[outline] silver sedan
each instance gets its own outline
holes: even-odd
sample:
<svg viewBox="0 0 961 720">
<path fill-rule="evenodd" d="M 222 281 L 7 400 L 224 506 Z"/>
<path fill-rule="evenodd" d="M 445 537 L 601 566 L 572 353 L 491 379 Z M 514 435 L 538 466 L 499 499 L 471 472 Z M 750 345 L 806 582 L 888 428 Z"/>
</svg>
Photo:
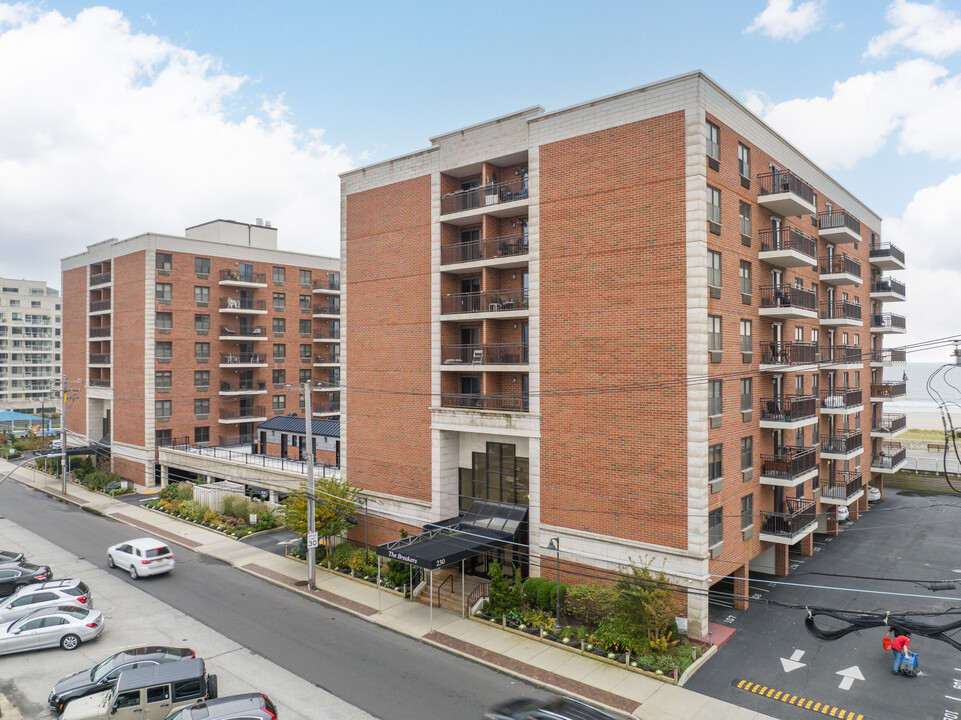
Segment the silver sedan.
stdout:
<svg viewBox="0 0 961 720">
<path fill-rule="evenodd" d="M 40 609 L 22 618 L 0 628 L 0 655 L 59 646 L 66 650 L 76 649 L 80 644 L 97 638 L 104 630 L 104 621 L 101 611 L 67 605 L 62 606 Z"/>
</svg>

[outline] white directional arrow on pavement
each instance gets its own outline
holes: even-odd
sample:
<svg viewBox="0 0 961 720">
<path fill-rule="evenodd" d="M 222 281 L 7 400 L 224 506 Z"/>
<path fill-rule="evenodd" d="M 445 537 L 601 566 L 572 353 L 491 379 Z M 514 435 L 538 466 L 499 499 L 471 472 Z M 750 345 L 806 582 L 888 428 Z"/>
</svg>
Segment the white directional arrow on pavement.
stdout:
<svg viewBox="0 0 961 720">
<path fill-rule="evenodd" d="M 785 672 L 790 672 L 799 668 L 804 667 L 806 663 L 799 662 L 804 654 L 804 650 L 795 650 L 790 659 L 786 658 L 780 658 L 783 668 Z"/>
<path fill-rule="evenodd" d="M 836 674 L 841 675 L 842 679 L 839 685 L 839 689 L 848 690 L 852 687 L 855 680 L 865 681 L 865 679 L 858 666 L 853 666 L 837 672 Z"/>
</svg>

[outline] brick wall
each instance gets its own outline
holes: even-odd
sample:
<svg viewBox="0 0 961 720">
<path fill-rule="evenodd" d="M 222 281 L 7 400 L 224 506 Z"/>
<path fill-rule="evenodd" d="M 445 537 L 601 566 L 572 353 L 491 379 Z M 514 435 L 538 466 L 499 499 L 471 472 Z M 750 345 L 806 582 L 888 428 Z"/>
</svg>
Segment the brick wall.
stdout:
<svg viewBox="0 0 961 720">
<path fill-rule="evenodd" d="M 69 379 L 67 383 L 71 396 L 76 396 L 76 400 L 68 401 L 67 414 L 67 425 L 70 430 L 82 434 L 86 434 L 86 386 L 87 372 L 86 368 L 87 288 L 87 275 L 85 267 L 63 272 L 62 277 L 63 290 L 62 297 L 62 348 L 61 353 L 63 374 Z"/>
<path fill-rule="evenodd" d="M 144 354 L 145 328 L 145 296 L 144 289 L 146 269 L 145 252 L 136 252 L 113 259 L 113 299 L 112 303 L 113 341 L 113 373 L 112 377 L 113 397 L 112 405 L 113 423 L 112 441 L 143 447 L 145 443 L 145 418 L 144 375 L 146 371 Z M 139 482 L 134 476 L 121 473 L 130 479 Z M 115 461 L 116 469 L 120 461 Z"/>
</svg>

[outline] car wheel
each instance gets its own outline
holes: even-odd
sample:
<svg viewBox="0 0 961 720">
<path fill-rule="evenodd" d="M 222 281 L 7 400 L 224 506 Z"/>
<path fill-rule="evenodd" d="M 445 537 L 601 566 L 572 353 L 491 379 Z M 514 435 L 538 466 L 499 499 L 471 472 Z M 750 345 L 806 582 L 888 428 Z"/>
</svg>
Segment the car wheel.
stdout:
<svg viewBox="0 0 961 720">
<path fill-rule="evenodd" d="M 116 567 L 114 560 L 111 554 L 108 553 L 107 562 L 109 568 L 113 568 Z"/>
<path fill-rule="evenodd" d="M 80 638 L 74 634 L 68 634 L 61 639 L 60 646 L 65 650 L 70 651 L 76 649 L 80 644 Z"/>
<path fill-rule="evenodd" d="M 129 569 L 129 573 L 132 579 L 138 579 L 139 575 L 136 566 L 132 564 Z"/>
</svg>

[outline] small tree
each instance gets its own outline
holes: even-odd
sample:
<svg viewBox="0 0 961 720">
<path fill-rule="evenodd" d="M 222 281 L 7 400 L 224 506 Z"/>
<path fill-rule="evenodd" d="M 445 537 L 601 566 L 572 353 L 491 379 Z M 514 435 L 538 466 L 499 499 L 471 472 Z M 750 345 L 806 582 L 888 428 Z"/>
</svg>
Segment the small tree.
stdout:
<svg viewBox="0 0 961 720">
<path fill-rule="evenodd" d="M 672 636 L 676 637 L 677 633 L 676 618 L 679 608 L 672 589 L 663 573 L 654 574 L 646 567 L 631 566 L 630 573 L 623 574 L 616 583 L 616 597 L 614 601 L 614 612 L 617 618 L 625 624 L 628 633 L 649 642 L 652 649 L 661 650 L 676 643 L 670 641 Z"/>
<path fill-rule="evenodd" d="M 350 485 L 347 480 L 326 477 L 318 479 L 315 485 L 315 523 L 318 534 L 325 539 L 325 545 L 329 546 L 329 538 L 343 534 L 356 523 L 350 515 L 355 509 L 357 504 L 358 490 Z M 285 523 L 288 528 L 297 534 L 304 535 L 308 532 L 307 497 L 307 484 L 301 484 L 301 492 L 287 497 L 284 501 L 286 508 Z"/>
<path fill-rule="evenodd" d="M 497 616 L 504 615 L 512 609 L 513 593 L 511 586 L 510 579 L 505 575 L 499 562 L 495 559 L 491 564 L 488 573 L 490 581 L 490 615 Z"/>
</svg>

